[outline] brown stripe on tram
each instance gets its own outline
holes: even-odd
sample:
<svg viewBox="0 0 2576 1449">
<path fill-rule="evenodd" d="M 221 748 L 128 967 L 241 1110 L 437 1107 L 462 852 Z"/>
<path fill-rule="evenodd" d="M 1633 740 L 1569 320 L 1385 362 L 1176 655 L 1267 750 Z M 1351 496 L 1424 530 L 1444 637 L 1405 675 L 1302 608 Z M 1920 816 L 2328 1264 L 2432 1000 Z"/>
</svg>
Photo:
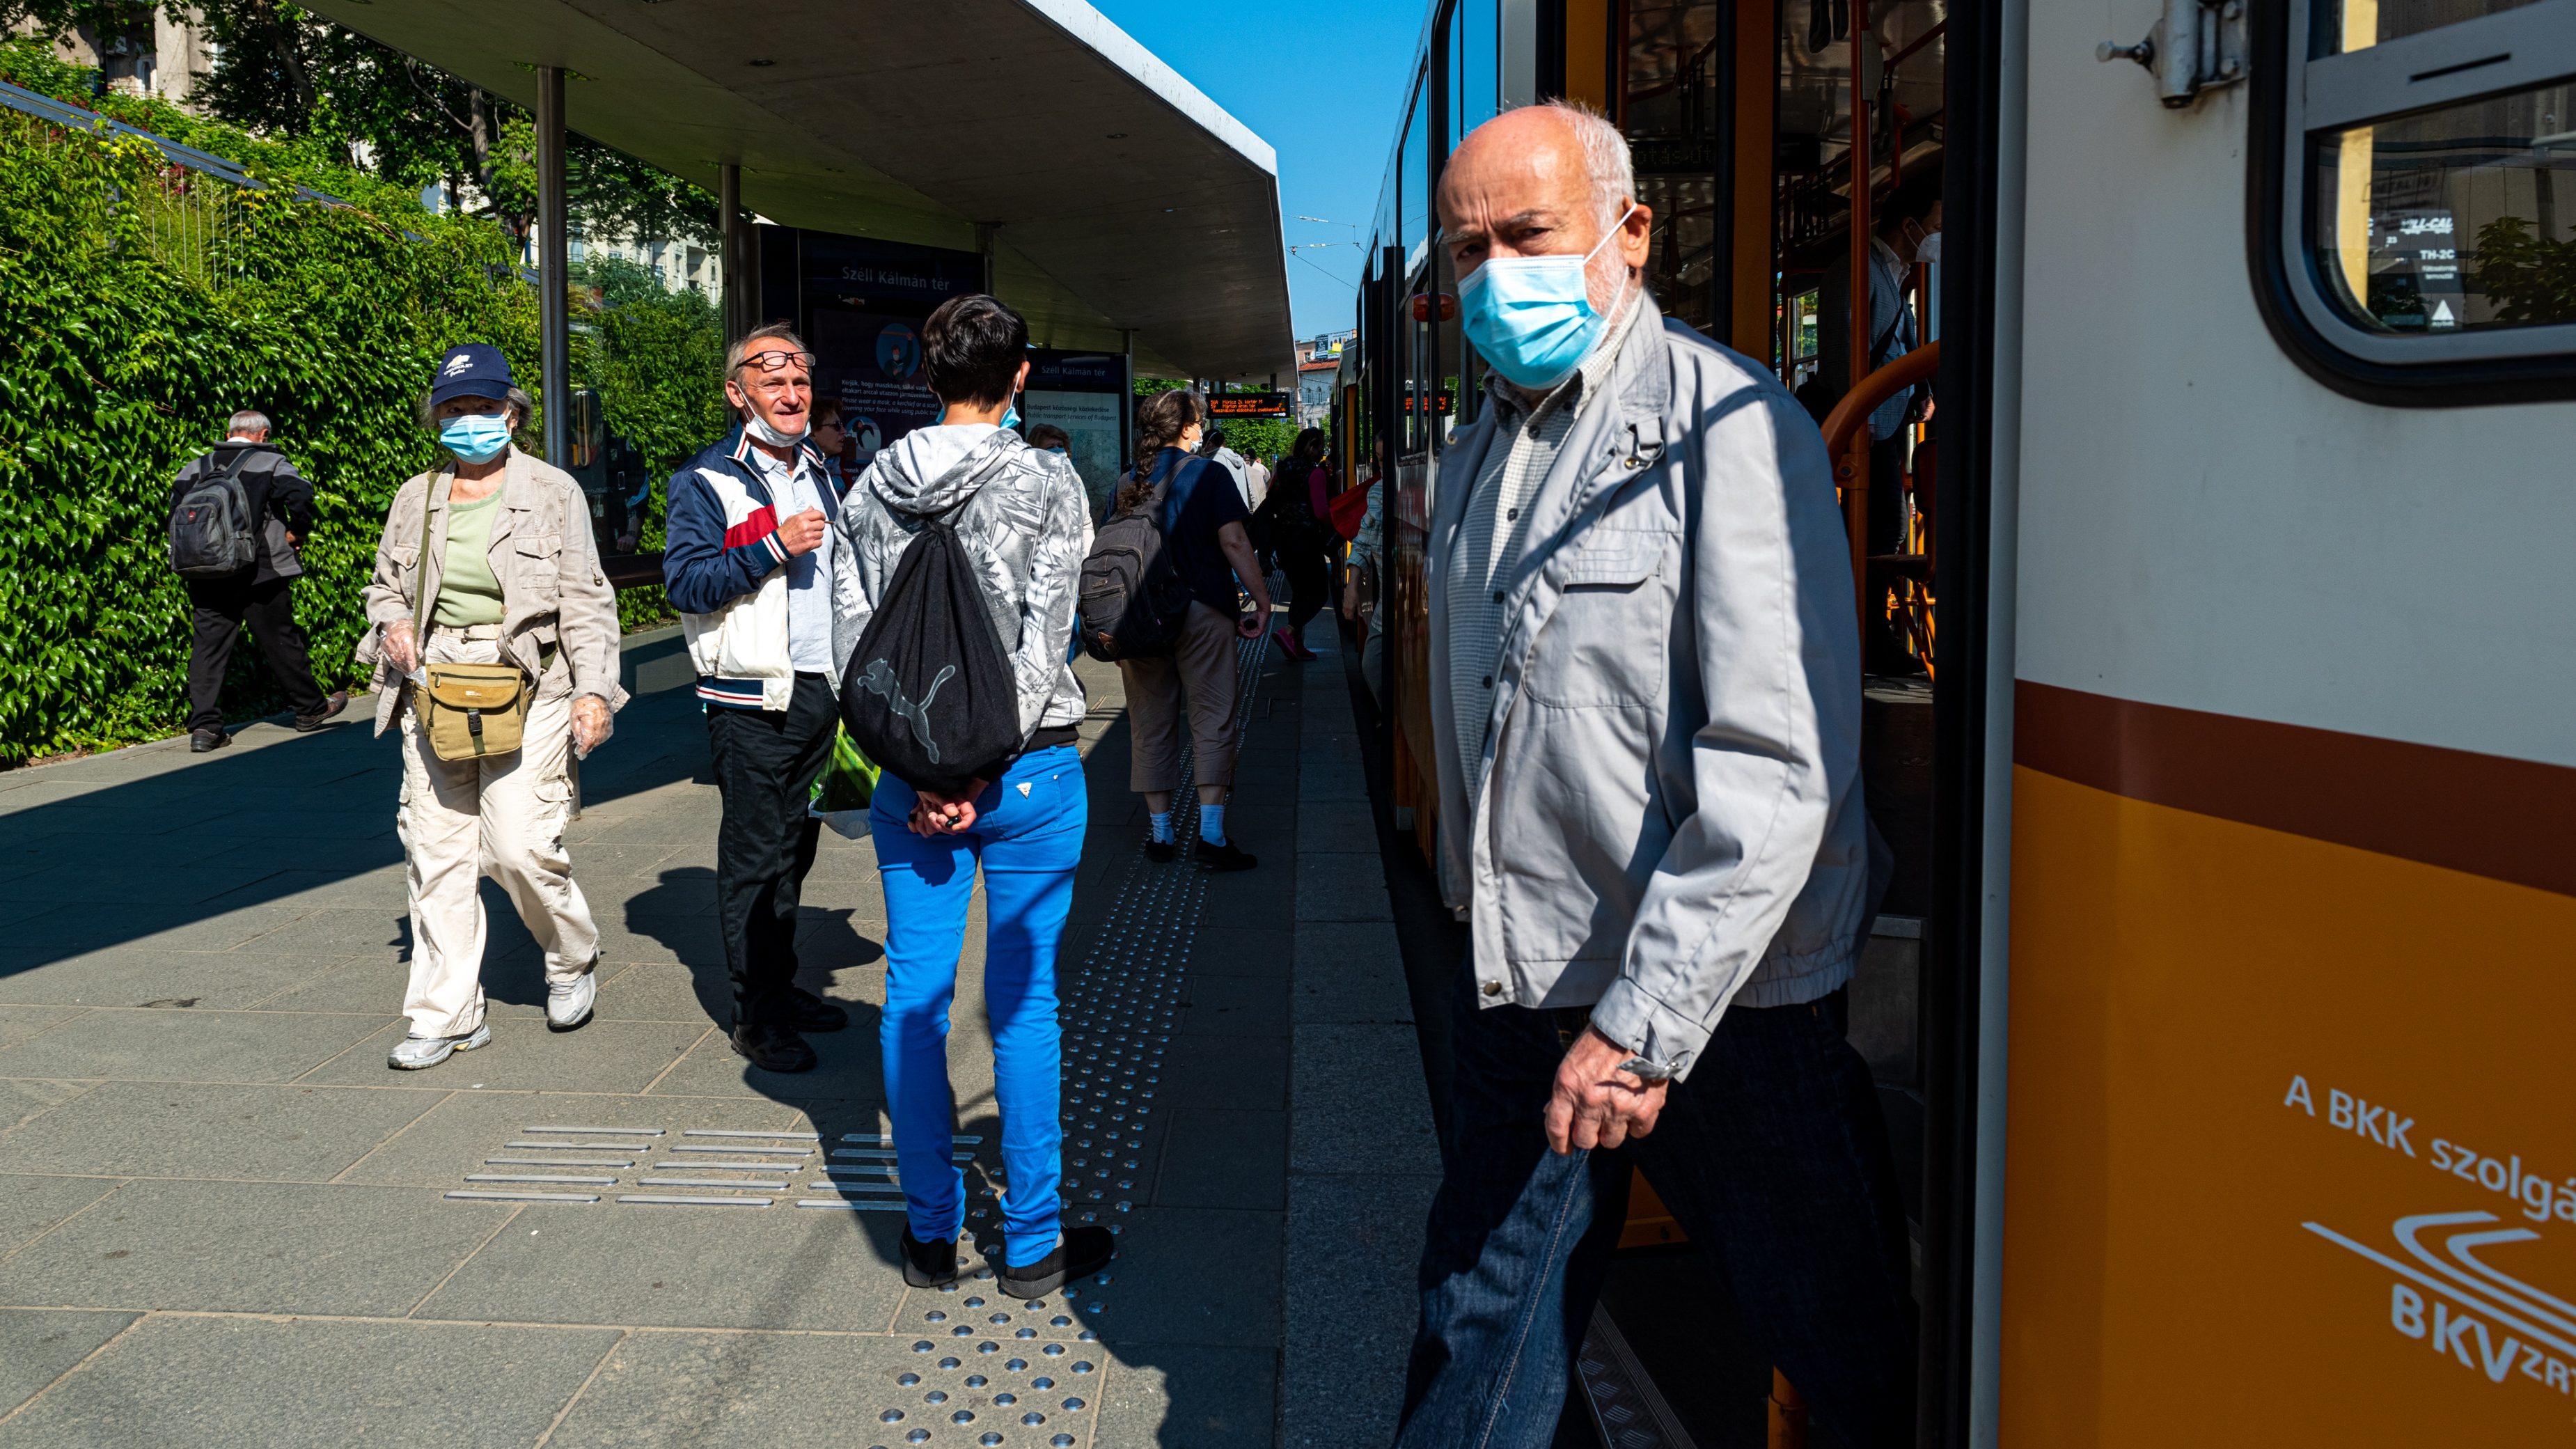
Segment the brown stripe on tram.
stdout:
<svg viewBox="0 0 2576 1449">
<path fill-rule="evenodd" d="M 2015 685 L 2014 758 L 2017 764 L 2122 796 L 2576 897 L 2576 852 L 2565 847 L 2563 822 L 2576 817 L 2576 769 L 2415 743 L 2126 700 L 2019 679 Z"/>
</svg>

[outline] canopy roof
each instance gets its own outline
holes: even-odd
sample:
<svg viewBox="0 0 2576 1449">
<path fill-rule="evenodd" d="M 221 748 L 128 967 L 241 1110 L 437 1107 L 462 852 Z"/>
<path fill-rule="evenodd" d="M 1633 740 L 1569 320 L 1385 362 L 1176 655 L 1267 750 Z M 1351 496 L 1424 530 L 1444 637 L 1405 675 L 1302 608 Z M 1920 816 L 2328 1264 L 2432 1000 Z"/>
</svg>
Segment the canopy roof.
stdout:
<svg viewBox="0 0 2576 1449">
<path fill-rule="evenodd" d="M 509 0 L 308 0 L 308 8 L 533 110 L 538 65 L 565 67 L 568 128 L 714 190 L 721 162 L 739 163 L 744 206 L 777 223 L 974 251 L 980 224 L 995 224 L 996 290 L 1029 318 L 1038 345 L 1114 351 L 1133 328 L 1139 373 L 1246 380 L 1294 370 L 1274 150 L 1081 0 L 943 0 L 933 5 L 810 0 Z"/>
</svg>

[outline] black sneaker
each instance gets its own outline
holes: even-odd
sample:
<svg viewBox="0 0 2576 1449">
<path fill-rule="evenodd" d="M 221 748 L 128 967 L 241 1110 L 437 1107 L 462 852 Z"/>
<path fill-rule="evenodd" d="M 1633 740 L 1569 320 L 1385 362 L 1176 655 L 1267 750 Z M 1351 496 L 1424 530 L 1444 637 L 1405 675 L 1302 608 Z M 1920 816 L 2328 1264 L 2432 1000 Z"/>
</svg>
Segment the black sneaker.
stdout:
<svg viewBox="0 0 2576 1449">
<path fill-rule="evenodd" d="M 1066 1228 L 1058 1245 L 1046 1257 L 1023 1267 L 1001 1266 L 996 1277 L 1003 1292 L 1024 1301 L 1050 1293 L 1068 1281 L 1091 1277 L 1107 1267 L 1115 1255 L 1116 1240 L 1106 1227 L 1093 1225 Z"/>
<path fill-rule="evenodd" d="M 755 1025 L 735 1027 L 729 1037 L 733 1050 L 761 1069 L 781 1073 L 801 1073 L 817 1066 L 817 1055 L 794 1028 L 784 1026 Z"/>
<path fill-rule="evenodd" d="M 1176 842 L 1155 840 L 1149 837 L 1144 847 L 1147 858 L 1155 863 L 1168 863 L 1175 859 L 1177 853 Z"/>
<path fill-rule="evenodd" d="M 310 732 L 320 729 L 330 720 L 346 710 L 349 700 L 348 692 L 343 690 L 334 692 L 324 700 L 320 709 L 313 714 L 296 716 L 293 727 L 299 732 Z"/>
<path fill-rule="evenodd" d="M 789 987 L 787 1008 L 791 1025 L 796 1031 L 806 1033 L 827 1033 L 842 1030 L 848 1025 L 849 1017 L 845 1009 L 801 988 Z"/>
<path fill-rule="evenodd" d="M 229 734 L 219 729 L 199 729 L 190 731 L 190 753 L 206 753 L 228 746 L 232 741 Z"/>
<path fill-rule="evenodd" d="M 957 1283 L 956 1246 L 955 1239 L 940 1239 L 925 1243 L 914 1238 L 907 1225 L 902 1231 L 900 1240 L 905 1280 L 909 1286 L 917 1288 L 949 1287 Z"/>
<path fill-rule="evenodd" d="M 1250 870 L 1256 867 L 1258 858 L 1229 842 L 1216 845 L 1201 839 L 1196 846 L 1196 859 L 1204 869 L 1213 872 L 1229 872 Z"/>
</svg>

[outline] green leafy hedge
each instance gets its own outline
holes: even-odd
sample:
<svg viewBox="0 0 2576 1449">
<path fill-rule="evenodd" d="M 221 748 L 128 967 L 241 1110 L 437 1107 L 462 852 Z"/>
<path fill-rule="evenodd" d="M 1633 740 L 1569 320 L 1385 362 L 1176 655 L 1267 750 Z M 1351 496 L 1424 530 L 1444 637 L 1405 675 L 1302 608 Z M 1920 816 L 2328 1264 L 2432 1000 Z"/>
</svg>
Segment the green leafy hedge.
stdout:
<svg viewBox="0 0 2576 1449">
<path fill-rule="evenodd" d="M 264 179 L 295 181 L 367 203 L 345 208 L 295 200 L 286 187 L 251 192 L 169 166 L 149 143 L 69 130 L 0 110 L 0 387 L 0 597 L 8 600 L 8 626 L 0 631 L 0 764 L 166 736 L 183 727 L 189 635 L 186 591 L 165 563 L 169 480 L 179 466 L 220 439 L 231 411 L 255 407 L 275 420 L 275 441 L 316 485 L 317 516 L 295 602 L 325 688 L 361 683 L 351 655 L 362 629 L 359 603 L 387 508 L 399 484 L 440 457 L 412 409 L 445 348 L 472 339 L 499 345 L 523 380 L 538 377 L 537 293 L 520 279 L 508 234 L 490 218 L 431 214 L 380 183 L 155 104 L 110 99 L 110 110 L 152 109 L 124 119 L 227 156 Z M 661 473 L 724 429 L 716 378 L 721 345 L 711 304 L 603 264 L 575 294 L 575 316 L 591 325 L 574 357 L 578 377 L 603 393 L 607 419 Z M 245 640 L 225 689 L 227 718 L 270 712 L 283 700 Z M 658 588 L 621 595 L 621 613 L 634 628 L 670 617 Z M 0 74 L 37 89 L 69 93 L 27 73 L 30 47 L 0 46 Z M 659 484 L 642 547 L 661 544 Z"/>
</svg>

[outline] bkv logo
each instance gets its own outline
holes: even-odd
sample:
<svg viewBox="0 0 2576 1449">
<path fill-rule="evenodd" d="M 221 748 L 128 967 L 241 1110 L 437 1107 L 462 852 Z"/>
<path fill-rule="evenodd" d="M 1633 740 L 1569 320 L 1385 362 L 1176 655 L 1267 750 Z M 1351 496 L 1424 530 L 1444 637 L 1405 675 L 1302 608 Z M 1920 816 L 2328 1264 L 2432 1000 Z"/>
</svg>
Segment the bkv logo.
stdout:
<svg viewBox="0 0 2576 1449">
<path fill-rule="evenodd" d="M 2541 1234 L 2519 1226 L 2491 1226 L 2503 1221 L 2485 1211 L 2410 1215 L 2392 1224 L 2394 1243 L 2412 1262 L 2386 1254 L 2313 1221 L 2302 1224 L 2308 1230 L 2394 1273 L 2400 1281 L 2391 1284 L 2390 1322 L 2394 1330 L 2500 1385 L 2517 1375 L 2563 1397 L 2576 1396 L 2576 1306 L 2487 1263 L 2482 1255 L 2502 1245 L 2539 1240 Z"/>
</svg>

